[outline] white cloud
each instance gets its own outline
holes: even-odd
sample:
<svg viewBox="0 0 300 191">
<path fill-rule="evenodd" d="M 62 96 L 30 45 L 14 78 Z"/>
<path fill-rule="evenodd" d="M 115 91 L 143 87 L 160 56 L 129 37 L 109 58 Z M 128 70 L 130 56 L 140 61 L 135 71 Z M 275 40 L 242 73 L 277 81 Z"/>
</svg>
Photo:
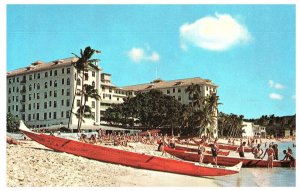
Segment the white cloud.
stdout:
<svg viewBox="0 0 300 191">
<path fill-rule="evenodd" d="M 283 96 L 279 94 L 275 93 L 271 93 L 270 95 L 269 93 L 269 97 L 272 99 L 277 100 L 282 100 L 283 98 Z"/>
<path fill-rule="evenodd" d="M 191 44 L 201 48 L 216 51 L 221 51 L 226 50 L 230 48 L 235 45 L 243 43 L 249 42 L 252 38 L 246 27 L 241 24 L 229 14 L 217 14 L 217 13 L 213 16 L 208 16 L 201 18 L 193 23 L 186 23 L 180 27 L 181 47 L 186 48 L 187 44 Z"/>
<path fill-rule="evenodd" d="M 285 87 L 285 86 L 277 82 L 272 81 L 274 80 L 269 80 L 269 82 L 268 83 L 271 88 L 280 89 L 284 89 Z"/>
<path fill-rule="evenodd" d="M 138 63 L 142 61 L 147 61 L 158 62 L 160 59 L 160 57 L 158 53 L 154 51 L 151 53 L 149 53 L 150 48 L 146 46 L 147 52 L 142 48 L 139 48 L 133 47 L 128 53 L 129 58 L 134 62 Z"/>
</svg>

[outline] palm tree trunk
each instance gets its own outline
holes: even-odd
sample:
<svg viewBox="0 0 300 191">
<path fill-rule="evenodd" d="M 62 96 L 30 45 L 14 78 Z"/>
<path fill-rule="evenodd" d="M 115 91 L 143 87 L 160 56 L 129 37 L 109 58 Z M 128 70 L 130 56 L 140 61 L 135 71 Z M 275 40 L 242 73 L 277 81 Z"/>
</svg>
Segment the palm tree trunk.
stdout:
<svg viewBox="0 0 300 191">
<path fill-rule="evenodd" d="M 73 98 L 71 107 L 70 112 L 68 123 L 68 129 L 70 129 L 70 123 L 73 109 L 76 96 L 77 88 L 78 88 L 77 81 L 79 75 L 77 71 L 77 74 L 75 79 L 76 87 L 75 85 L 74 97 Z M 71 129 L 72 134 L 73 133 L 73 129 Z"/>
<path fill-rule="evenodd" d="M 82 114 L 83 111 L 81 111 L 81 107 L 83 103 L 84 86 L 84 71 L 83 69 L 82 81 L 82 85 L 81 83 L 82 87 L 81 97 L 79 109 L 80 113 L 79 111 L 78 125 L 77 130 L 78 128 L 78 132 L 81 132 L 81 122 L 83 117 Z"/>
</svg>

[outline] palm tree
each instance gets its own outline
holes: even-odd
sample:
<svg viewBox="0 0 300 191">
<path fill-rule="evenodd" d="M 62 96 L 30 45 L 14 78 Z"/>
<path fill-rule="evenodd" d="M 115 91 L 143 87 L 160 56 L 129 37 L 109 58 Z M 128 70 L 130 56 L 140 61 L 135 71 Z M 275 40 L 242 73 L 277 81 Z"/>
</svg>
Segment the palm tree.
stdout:
<svg viewBox="0 0 300 191">
<path fill-rule="evenodd" d="M 186 92 L 188 93 L 189 97 L 189 98 L 191 101 L 192 105 L 194 109 L 195 110 L 199 110 L 203 102 L 204 101 L 202 96 L 201 93 L 201 86 L 198 84 L 196 84 L 192 83 L 191 85 L 187 87 Z"/>
<path fill-rule="evenodd" d="M 81 78 L 81 82 L 82 92 L 84 92 L 85 91 L 84 86 L 84 81 L 87 74 L 86 72 L 92 68 L 97 69 L 99 68 L 95 65 L 92 64 L 95 63 L 99 61 L 98 59 L 91 59 L 94 53 L 101 53 L 100 51 L 92 49 L 90 46 L 86 47 L 84 51 L 80 50 L 80 56 L 76 55 L 77 54 L 72 53 L 78 60 L 75 62 L 73 64 L 77 72 L 76 79 L 75 77 L 76 83 L 76 85 L 73 99 L 72 104 L 71 111 L 73 110 L 74 104 L 74 100 L 76 96 L 75 96 L 77 92 L 77 78 Z M 80 131 L 80 126 L 82 119 L 83 121 L 82 112 L 84 112 L 85 111 L 83 107 L 81 111 L 80 113 L 79 111 L 78 124 L 77 129 L 79 133 Z M 83 99 L 84 94 L 81 94 L 80 105 L 80 109 L 82 105 L 83 106 Z M 71 115 L 69 116 L 69 120 L 68 127 L 69 127 Z"/>
<path fill-rule="evenodd" d="M 100 95 L 98 93 L 97 89 L 94 88 L 94 86 L 86 84 L 84 84 L 84 86 L 81 91 L 78 92 L 78 94 L 84 97 L 84 103 L 82 109 L 83 110 L 78 110 L 84 112 L 86 111 L 85 107 L 87 106 L 86 104 L 88 100 L 88 98 L 91 98 L 96 100 L 97 101 L 101 99 Z M 79 115 L 80 125 L 79 127 L 81 127 L 83 120 L 82 121 L 83 116 L 83 112 L 82 115 Z"/>
</svg>

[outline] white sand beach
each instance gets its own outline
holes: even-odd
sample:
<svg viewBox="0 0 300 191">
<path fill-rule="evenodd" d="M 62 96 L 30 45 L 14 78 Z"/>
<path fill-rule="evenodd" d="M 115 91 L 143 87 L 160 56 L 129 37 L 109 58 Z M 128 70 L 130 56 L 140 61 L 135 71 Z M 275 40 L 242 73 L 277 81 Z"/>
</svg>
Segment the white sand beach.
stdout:
<svg viewBox="0 0 300 191">
<path fill-rule="evenodd" d="M 73 187 L 96 187 L 100 186 L 104 187 L 139 186 L 191 186 L 212 187 L 217 186 L 214 182 L 214 178 L 196 177 L 188 176 L 169 173 L 138 169 L 107 163 L 105 163 L 76 156 L 69 154 L 56 152 L 41 145 L 33 141 L 22 141 L 23 145 L 7 145 L 7 187 L 56 187 L 60 186 Z M 138 143 L 133 145 L 133 146 L 137 152 L 151 153 L 156 155 L 161 154 L 154 151 L 156 146 L 145 145 Z"/>
</svg>

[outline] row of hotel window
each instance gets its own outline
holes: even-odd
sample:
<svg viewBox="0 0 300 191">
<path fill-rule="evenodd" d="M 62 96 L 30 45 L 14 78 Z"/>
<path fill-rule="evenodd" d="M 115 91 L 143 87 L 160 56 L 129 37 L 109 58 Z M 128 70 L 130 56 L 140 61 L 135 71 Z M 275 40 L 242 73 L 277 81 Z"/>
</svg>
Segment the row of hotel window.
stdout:
<svg viewBox="0 0 300 191">
<path fill-rule="evenodd" d="M 44 102 L 44 107 L 43 109 L 51 108 L 52 106 L 52 102 L 53 104 L 53 108 L 57 108 L 57 101 L 50 101 L 48 102 Z M 34 103 L 32 104 L 28 104 L 27 106 L 28 110 L 35 109 L 40 109 L 40 103 Z M 12 105 L 12 111 L 19 111 L 19 109 L 18 105 Z M 66 106 L 69 107 L 70 105 L 70 101 L 68 98 L 66 101 Z M 92 101 L 92 108 L 95 108 L 96 104 L 95 101 Z M 25 107 L 23 104 L 21 111 L 21 112 L 25 112 Z M 65 100 L 61 100 L 61 106 L 64 106 Z M 81 106 L 80 105 L 80 100 L 77 100 L 77 107 Z M 8 106 L 8 112 L 11 112 L 11 106 Z"/>
<path fill-rule="evenodd" d="M 49 97 L 52 97 L 53 94 L 53 97 L 57 97 L 57 90 L 54 90 L 52 95 L 52 91 L 49 91 L 49 93 L 45 92 L 44 93 L 44 99 L 47 99 L 49 94 Z M 31 98 L 36 99 L 40 99 L 40 93 L 34 93 L 32 94 L 28 94 L 28 101 L 30 101 L 33 99 Z M 19 96 L 12 96 L 10 97 L 9 95 L 8 99 L 8 103 L 11 103 L 11 97 L 13 102 L 14 101 L 18 102 L 19 100 Z M 66 89 L 66 96 L 70 96 L 70 89 Z M 20 101 L 25 102 L 26 100 L 26 95 L 22 95 L 22 100 Z M 64 96 L 65 94 L 65 89 L 61 89 L 61 95 Z M 32 96 L 33 94 L 33 98 Z"/>
<path fill-rule="evenodd" d="M 24 114 L 21 115 L 21 119 L 25 121 L 38 120 L 43 120 L 52 119 L 56 119 L 58 118 L 57 113 L 58 112 L 53 112 L 53 114 L 52 116 L 52 112 L 46 113 L 48 112 L 45 112 L 43 118 L 43 119 L 40 118 L 40 113 L 32 114 L 28 114 L 26 119 Z M 60 119 L 61 118 L 69 118 L 70 112 L 71 111 L 65 111 L 67 112 L 61 111 Z"/>
<path fill-rule="evenodd" d="M 36 79 L 40 79 L 41 77 L 41 73 L 35 73 L 32 75 L 33 74 L 29 75 L 28 74 L 28 79 L 31 80 Z M 12 77 L 14 78 L 9 78 L 9 84 L 17 82 L 19 82 L 19 77 Z M 50 70 L 49 72 L 49 76 L 53 76 L 52 75 L 53 72 L 55 77 L 56 76 L 58 75 L 58 70 L 54 70 L 54 73 L 53 70 Z M 66 73 L 69 74 L 70 74 L 70 68 L 66 68 Z M 24 75 L 22 79 L 23 82 L 26 82 L 26 75 Z M 48 71 L 44 72 L 44 77 L 48 77 L 48 72 L 46 72 Z M 61 74 L 64 74 L 65 68 L 62 68 L 61 70 Z M 95 71 L 92 71 L 92 76 L 95 77 Z M 85 75 L 85 80 L 88 80 L 88 75 Z"/>
<path fill-rule="evenodd" d="M 34 83 L 32 88 L 32 84 L 29 84 L 28 89 L 30 91 L 31 91 L 36 88 L 38 91 L 40 88 L 40 84 L 38 83 Z M 9 95 L 11 92 L 15 92 L 15 87 L 11 87 L 13 88 L 9 88 L 8 91 Z M 44 82 L 44 88 L 48 88 L 48 82 Z M 56 87 L 57 87 L 57 83 L 56 79 L 53 83 L 53 86 Z M 66 85 L 70 85 L 70 80 L 68 77 Z M 22 90 L 21 91 L 25 92 L 26 90 L 26 86 L 23 86 Z M 79 85 L 81 84 L 79 78 L 77 81 L 77 85 L 81 86 Z M 52 80 L 50 80 L 49 85 L 51 88 L 52 86 Z M 19 90 L 19 87 L 16 87 L 16 91 L 18 94 Z M 95 87 L 95 83 L 93 80 L 92 85 L 94 87 Z M 62 85 L 64 85 L 64 77 L 62 80 Z M 78 81 L 79 79 L 79 83 L 78 85 Z"/>
</svg>

